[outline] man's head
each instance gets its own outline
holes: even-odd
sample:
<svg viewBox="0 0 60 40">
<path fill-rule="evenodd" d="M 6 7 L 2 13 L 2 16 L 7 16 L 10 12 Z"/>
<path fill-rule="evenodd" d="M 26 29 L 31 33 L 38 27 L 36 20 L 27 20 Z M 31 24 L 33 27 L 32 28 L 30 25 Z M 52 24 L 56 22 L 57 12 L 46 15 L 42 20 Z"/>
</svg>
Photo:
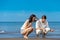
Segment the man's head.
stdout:
<svg viewBox="0 0 60 40">
<path fill-rule="evenodd" d="M 43 24 L 45 22 L 47 18 L 46 19 L 46 15 L 44 15 L 43 14 L 42 19 Z"/>
</svg>

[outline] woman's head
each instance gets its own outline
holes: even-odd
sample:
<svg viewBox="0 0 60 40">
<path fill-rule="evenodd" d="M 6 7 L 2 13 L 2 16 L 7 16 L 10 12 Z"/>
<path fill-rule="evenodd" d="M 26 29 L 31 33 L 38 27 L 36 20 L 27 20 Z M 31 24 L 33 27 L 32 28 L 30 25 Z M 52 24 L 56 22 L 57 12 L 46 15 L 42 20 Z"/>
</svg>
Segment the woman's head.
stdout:
<svg viewBox="0 0 60 40">
<path fill-rule="evenodd" d="M 33 22 L 37 20 L 34 19 L 36 19 L 36 15 L 32 14 L 29 18 L 29 22 Z"/>
<path fill-rule="evenodd" d="M 47 18 L 46 19 L 46 15 L 43 15 L 42 18 L 42 22 L 45 22 Z"/>
</svg>

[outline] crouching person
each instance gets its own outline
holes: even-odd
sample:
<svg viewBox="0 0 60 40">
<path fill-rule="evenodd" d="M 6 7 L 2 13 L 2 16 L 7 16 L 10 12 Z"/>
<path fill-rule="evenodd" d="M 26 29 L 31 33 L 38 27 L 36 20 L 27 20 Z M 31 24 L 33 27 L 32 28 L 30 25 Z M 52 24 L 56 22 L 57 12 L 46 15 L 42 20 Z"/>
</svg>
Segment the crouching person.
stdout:
<svg viewBox="0 0 60 40">
<path fill-rule="evenodd" d="M 35 21 L 36 17 L 33 13 L 29 18 L 30 19 L 27 19 L 21 28 L 21 34 L 25 37 L 23 38 L 28 39 L 28 36 L 32 31 L 33 33 L 33 29 L 32 25 L 34 21 L 35 23 L 36 19 Z"/>
<path fill-rule="evenodd" d="M 49 27 L 48 22 L 46 19 L 46 16 L 44 14 L 41 19 L 37 20 L 36 25 L 36 34 L 38 37 L 41 32 L 43 35 L 44 38 L 45 36 L 49 31 L 53 32 L 54 30 Z"/>
</svg>

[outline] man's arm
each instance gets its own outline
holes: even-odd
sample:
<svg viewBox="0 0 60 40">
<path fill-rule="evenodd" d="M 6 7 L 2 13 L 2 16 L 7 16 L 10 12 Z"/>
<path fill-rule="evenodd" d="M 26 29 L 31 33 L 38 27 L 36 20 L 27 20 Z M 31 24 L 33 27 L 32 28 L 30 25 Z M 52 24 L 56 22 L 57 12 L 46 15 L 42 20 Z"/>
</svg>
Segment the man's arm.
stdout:
<svg viewBox="0 0 60 40">
<path fill-rule="evenodd" d="M 48 22 L 46 22 L 46 28 L 50 28 Z"/>
<path fill-rule="evenodd" d="M 48 22 L 47 23 L 47 28 L 50 28 L 50 31 L 53 32 L 54 30 L 49 27 Z"/>
<path fill-rule="evenodd" d="M 36 30 L 43 30 L 43 28 L 41 26 L 40 22 L 38 20 L 36 23 Z"/>
</svg>

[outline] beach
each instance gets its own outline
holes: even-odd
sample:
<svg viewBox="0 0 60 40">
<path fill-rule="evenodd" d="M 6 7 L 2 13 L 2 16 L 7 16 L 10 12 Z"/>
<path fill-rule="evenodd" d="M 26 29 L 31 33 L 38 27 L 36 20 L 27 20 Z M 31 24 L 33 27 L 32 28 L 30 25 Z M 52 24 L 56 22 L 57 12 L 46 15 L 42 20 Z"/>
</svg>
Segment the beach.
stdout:
<svg viewBox="0 0 60 40">
<path fill-rule="evenodd" d="M 0 33 L 0 40 L 24 40 L 23 35 L 20 34 L 20 29 L 24 22 L 1 22 L 0 25 L 0 30 L 6 31 L 4 33 Z M 49 22 L 50 27 L 56 30 L 54 32 L 50 32 L 46 35 L 46 40 L 60 40 L 60 22 Z M 40 40 L 40 39 L 43 40 L 43 38 L 39 37 L 41 38 L 37 39 L 36 38 L 36 34 L 34 30 L 29 36 L 29 40 Z M 35 24 L 33 24 L 34 29 L 35 28 Z M 45 39 L 44 39 L 44 40 L 45 40 Z"/>
<path fill-rule="evenodd" d="M 40 38 L 42 39 L 38 38 L 30 38 L 27 40 L 60 40 L 60 38 Z M 27 39 L 21 38 L 0 38 L 0 40 L 25 40 Z"/>
<path fill-rule="evenodd" d="M 0 40 L 26 40 L 27 39 L 28 40 L 60 40 L 60 0 L 0 0 Z M 23 38 L 27 38 L 25 39 Z"/>
</svg>

